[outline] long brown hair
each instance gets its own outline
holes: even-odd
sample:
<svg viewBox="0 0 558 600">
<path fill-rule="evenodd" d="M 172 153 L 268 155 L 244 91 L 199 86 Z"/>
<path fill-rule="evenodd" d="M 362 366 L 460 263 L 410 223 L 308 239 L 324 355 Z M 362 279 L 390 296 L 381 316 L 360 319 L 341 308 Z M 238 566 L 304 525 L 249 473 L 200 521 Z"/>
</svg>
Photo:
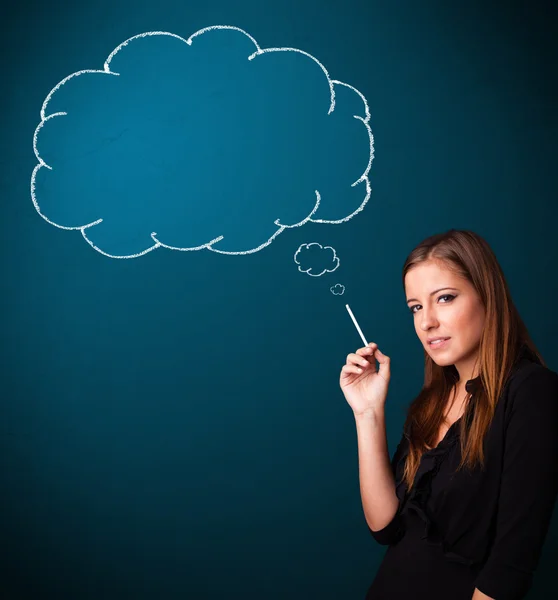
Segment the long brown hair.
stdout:
<svg viewBox="0 0 558 600">
<path fill-rule="evenodd" d="M 405 276 L 413 268 L 426 261 L 438 262 L 472 284 L 482 301 L 486 312 L 486 321 L 480 341 L 477 361 L 479 375 L 472 402 L 471 391 L 467 393 L 463 418 L 458 422 L 461 448 L 461 460 L 458 470 L 465 465 L 472 469 L 477 463 L 484 467 L 483 441 L 494 414 L 496 405 L 519 354 L 522 346 L 526 346 L 542 365 L 546 366 L 533 342 L 513 302 L 502 270 L 491 248 L 483 238 L 471 231 L 451 229 L 447 232 L 430 236 L 413 249 L 404 264 L 402 278 L 405 289 Z M 404 429 L 409 445 L 403 476 L 409 491 L 412 486 L 422 455 L 434 445 L 441 425 L 444 421 L 443 413 L 459 375 L 454 365 L 438 366 L 424 349 L 425 363 L 423 388 L 408 408 Z"/>
</svg>

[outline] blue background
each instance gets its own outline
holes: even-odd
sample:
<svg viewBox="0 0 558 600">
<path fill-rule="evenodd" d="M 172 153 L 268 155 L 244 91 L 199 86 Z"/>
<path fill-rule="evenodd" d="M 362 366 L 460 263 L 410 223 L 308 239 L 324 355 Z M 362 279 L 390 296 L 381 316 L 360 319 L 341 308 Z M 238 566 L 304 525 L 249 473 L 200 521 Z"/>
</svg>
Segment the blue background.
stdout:
<svg viewBox="0 0 558 600">
<path fill-rule="evenodd" d="M 3 598 L 72 600 L 261 598 L 272 599 L 363 599 L 385 551 L 369 537 L 359 495 L 356 435 L 353 416 L 338 386 L 339 374 L 348 353 L 363 345 L 343 305 L 349 302 L 366 336 L 392 358 L 392 377 L 387 407 L 388 444 L 392 453 L 399 438 L 406 408 L 422 386 L 423 352 L 405 304 L 400 272 L 406 255 L 426 236 L 451 228 L 472 229 L 487 239 L 501 262 L 517 306 L 550 369 L 558 369 L 556 197 L 556 47 L 550 3 L 358 2 L 192 2 L 19 3 L 3 9 L 0 40 L 2 67 L 0 178 L 2 269 L 2 385 L 0 424 L 2 492 L 0 561 Z M 148 31 L 169 31 L 184 37 L 215 24 L 236 25 L 254 36 L 261 47 L 296 47 L 315 55 L 334 77 L 357 87 L 369 100 L 376 153 L 370 173 L 372 195 L 363 213 L 342 225 L 311 224 L 286 231 L 259 253 L 241 256 L 157 250 L 135 260 L 111 260 L 94 251 L 78 234 L 54 228 L 39 217 L 30 199 L 30 177 L 36 161 L 31 142 L 43 100 L 52 87 L 70 73 L 86 68 L 101 69 L 109 53 L 129 36 Z M 336 273 L 317 278 L 298 272 L 292 256 L 300 244 L 313 241 L 335 247 L 342 262 Z M 545 587 L 553 585 L 558 533 L 554 518 L 529 599 L 546 598 Z M 328 288 L 339 281 L 346 286 L 345 296 L 333 296 Z"/>
</svg>

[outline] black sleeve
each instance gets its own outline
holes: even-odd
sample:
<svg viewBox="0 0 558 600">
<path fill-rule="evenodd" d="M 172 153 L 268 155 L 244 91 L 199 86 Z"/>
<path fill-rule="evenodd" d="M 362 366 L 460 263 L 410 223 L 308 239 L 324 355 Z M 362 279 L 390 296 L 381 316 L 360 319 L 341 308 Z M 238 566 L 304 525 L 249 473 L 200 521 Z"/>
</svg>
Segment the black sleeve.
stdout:
<svg viewBox="0 0 558 600">
<path fill-rule="evenodd" d="M 505 436 L 504 458 L 496 520 L 495 538 L 486 563 L 476 578 L 475 587 L 485 594 L 498 600 L 519 600 L 524 598 L 530 588 L 549 526 L 558 491 L 558 374 L 546 368 L 532 372 L 521 384 L 516 391 Z"/>
<path fill-rule="evenodd" d="M 404 531 L 404 527 L 403 520 L 401 516 L 402 502 L 401 492 L 398 495 L 399 501 L 399 505 L 396 513 L 390 522 L 382 529 L 375 531 L 368 526 L 369 531 L 374 539 L 381 545 L 389 545 L 397 543 L 403 537 Z M 399 462 L 407 454 L 408 443 L 404 433 L 391 460 L 391 467 L 395 479 L 396 487 L 404 493 L 400 484 L 402 476 L 403 464 Z"/>
</svg>

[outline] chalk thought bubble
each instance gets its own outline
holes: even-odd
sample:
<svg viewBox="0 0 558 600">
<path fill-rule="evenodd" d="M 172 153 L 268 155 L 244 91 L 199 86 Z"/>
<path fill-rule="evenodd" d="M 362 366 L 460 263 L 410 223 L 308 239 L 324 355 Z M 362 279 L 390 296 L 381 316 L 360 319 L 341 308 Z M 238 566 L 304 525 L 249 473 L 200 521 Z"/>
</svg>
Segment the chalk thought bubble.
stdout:
<svg viewBox="0 0 558 600">
<path fill-rule="evenodd" d="M 187 39 L 169 32 L 151 31 L 127 39 L 110 53 L 102 70 L 87 69 L 70 74 L 56 85 L 45 98 L 32 142 L 38 162 L 31 176 L 31 197 L 36 210 L 47 222 L 61 229 L 78 231 L 92 248 L 109 258 L 136 258 L 158 248 L 182 251 L 206 250 L 235 255 L 254 253 L 269 245 L 283 231 L 310 223 L 342 224 L 363 210 L 370 197 L 369 172 L 374 155 L 368 103 L 362 93 L 349 84 L 331 78 L 325 67 L 313 55 L 295 48 L 261 48 L 253 37 L 238 27 L 216 25 L 199 30 Z"/>
</svg>

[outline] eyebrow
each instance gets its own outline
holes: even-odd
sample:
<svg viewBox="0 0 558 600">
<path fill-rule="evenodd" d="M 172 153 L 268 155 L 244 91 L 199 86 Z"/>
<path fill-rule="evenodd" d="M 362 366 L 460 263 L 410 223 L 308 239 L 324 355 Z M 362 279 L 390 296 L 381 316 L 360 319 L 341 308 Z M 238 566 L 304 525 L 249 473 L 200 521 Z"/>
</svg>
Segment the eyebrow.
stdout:
<svg viewBox="0 0 558 600">
<path fill-rule="evenodd" d="M 440 288 L 431 292 L 430 295 L 431 296 L 440 291 L 445 290 L 449 290 L 460 291 L 456 288 L 448 287 L 443 287 L 445 288 Z M 411 299 L 407 299 L 407 303 L 411 302 L 412 301 L 419 301 L 415 298 L 409 298 Z"/>
</svg>

